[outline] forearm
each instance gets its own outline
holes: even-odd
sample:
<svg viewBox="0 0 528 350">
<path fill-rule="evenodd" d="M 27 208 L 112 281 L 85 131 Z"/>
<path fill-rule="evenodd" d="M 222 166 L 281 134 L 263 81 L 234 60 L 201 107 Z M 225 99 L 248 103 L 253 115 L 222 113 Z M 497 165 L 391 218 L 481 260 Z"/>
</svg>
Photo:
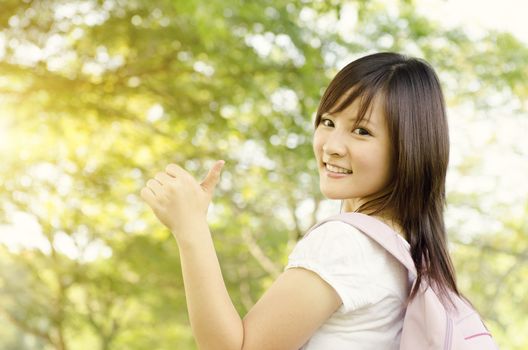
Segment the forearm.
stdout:
<svg viewBox="0 0 528 350">
<path fill-rule="evenodd" d="M 193 333 L 200 349 L 219 349 L 238 350 L 242 348 L 243 338 L 243 326 L 242 321 L 231 300 L 227 291 L 207 222 L 196 226 L 190 234 L 193 240 L 185 242 L 178 242 L 188 311 Z"/>
</svg>

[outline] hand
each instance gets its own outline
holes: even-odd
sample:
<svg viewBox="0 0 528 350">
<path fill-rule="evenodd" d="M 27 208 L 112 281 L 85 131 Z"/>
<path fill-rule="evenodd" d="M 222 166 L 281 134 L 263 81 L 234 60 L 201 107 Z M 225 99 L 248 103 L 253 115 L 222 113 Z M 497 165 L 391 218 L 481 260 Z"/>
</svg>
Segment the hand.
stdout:
<svg viewBox="0 0 528 350">
<path fill-rule="evenodd" d="M 220 178 L 221 170 L 225 162 L 222 160 L 216 162 L 212 167 L 203 181 L 199 183 L 195 180 L 191 174 L 176 164 L 170 164 L 166 167 L 165 172 L 160 172 L 152 179 L 148 180 L 145 187 L 141 189 L 140 195 L 147 203 L 151 208 L 156 216 L 163 224 L 169 228 L 177 240 L 183 235 L 190 234 L 193 227 L 206 221 L 208 207 L 212 199 L 214 190 Z"/>
</svg>

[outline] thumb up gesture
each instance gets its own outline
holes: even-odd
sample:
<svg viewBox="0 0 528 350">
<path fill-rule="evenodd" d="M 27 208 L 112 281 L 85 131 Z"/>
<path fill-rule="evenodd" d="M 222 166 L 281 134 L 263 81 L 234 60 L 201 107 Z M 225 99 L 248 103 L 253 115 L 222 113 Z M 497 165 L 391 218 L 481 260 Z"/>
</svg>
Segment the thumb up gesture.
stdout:
<svg viewBox="0 0 528 350">
<path fill-rule="evenodd" d="M 201 182 L 197 182 L 191 174 L 176 164 L 170 164 L 166 167 L 165 172 L 158 172 L 153 179 L 148 180 L 145 187 L 142 188 L 140 193 L 141 197 L 151 208 L 156 216 L 163 224 L 169 228 L 177 240 L 181 237 L 187 235 L 192 234 L 192 229 L 198 225 L 203 225 L 206 220 L 208 207 L 212 199 L 215 188 L 220 178 L 221 170 L 225 162 L 221 160 L 215 163 L 209 171 L 206 177 Z"/>
</svg>

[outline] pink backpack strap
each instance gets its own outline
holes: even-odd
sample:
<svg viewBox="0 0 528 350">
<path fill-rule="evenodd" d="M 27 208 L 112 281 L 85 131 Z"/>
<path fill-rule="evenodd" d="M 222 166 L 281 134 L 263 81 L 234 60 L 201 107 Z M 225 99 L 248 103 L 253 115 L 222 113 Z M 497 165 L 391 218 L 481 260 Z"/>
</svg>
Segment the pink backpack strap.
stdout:
<svg viewBox="0 0 528 350">
<path fill-rule="evenodd" d="M 370 216 L 361 213 L 351 212 L 346 212 L 326 218 L 312 227 L 310 231 L 324 223 L 330 221 L 341 221 L 353 226 L 365 234 L 379 244 L 390 253 L 402 264 L 408 269 L 414 279 L 417 275 L 415 266 L 409 251 L 405 245 L 402 237 L 383 222 Z"/>
</svg>

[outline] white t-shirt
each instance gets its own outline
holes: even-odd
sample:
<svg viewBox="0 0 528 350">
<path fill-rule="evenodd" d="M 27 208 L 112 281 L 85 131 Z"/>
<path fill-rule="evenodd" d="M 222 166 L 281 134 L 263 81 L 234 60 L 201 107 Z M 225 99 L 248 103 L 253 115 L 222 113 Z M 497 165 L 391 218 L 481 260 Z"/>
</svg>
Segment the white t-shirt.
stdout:
<svg viewBox="0 0 528 350">
<path fill-rule="evenodd" d="M 299 241 L 290 255 L 286 268 L 300 267 L 313 271 L 335 289 L 343 304 L 312 336 L 303 346 L 302 350 L 398 350 L 404 314 L 404 304 L 410 288 L 407 270 L 381 246 L 352 226 L 340 221 L 328 221 L 313 230 Z M 408 242 L 402 240 L 408 249 Z"/>
</svg>

